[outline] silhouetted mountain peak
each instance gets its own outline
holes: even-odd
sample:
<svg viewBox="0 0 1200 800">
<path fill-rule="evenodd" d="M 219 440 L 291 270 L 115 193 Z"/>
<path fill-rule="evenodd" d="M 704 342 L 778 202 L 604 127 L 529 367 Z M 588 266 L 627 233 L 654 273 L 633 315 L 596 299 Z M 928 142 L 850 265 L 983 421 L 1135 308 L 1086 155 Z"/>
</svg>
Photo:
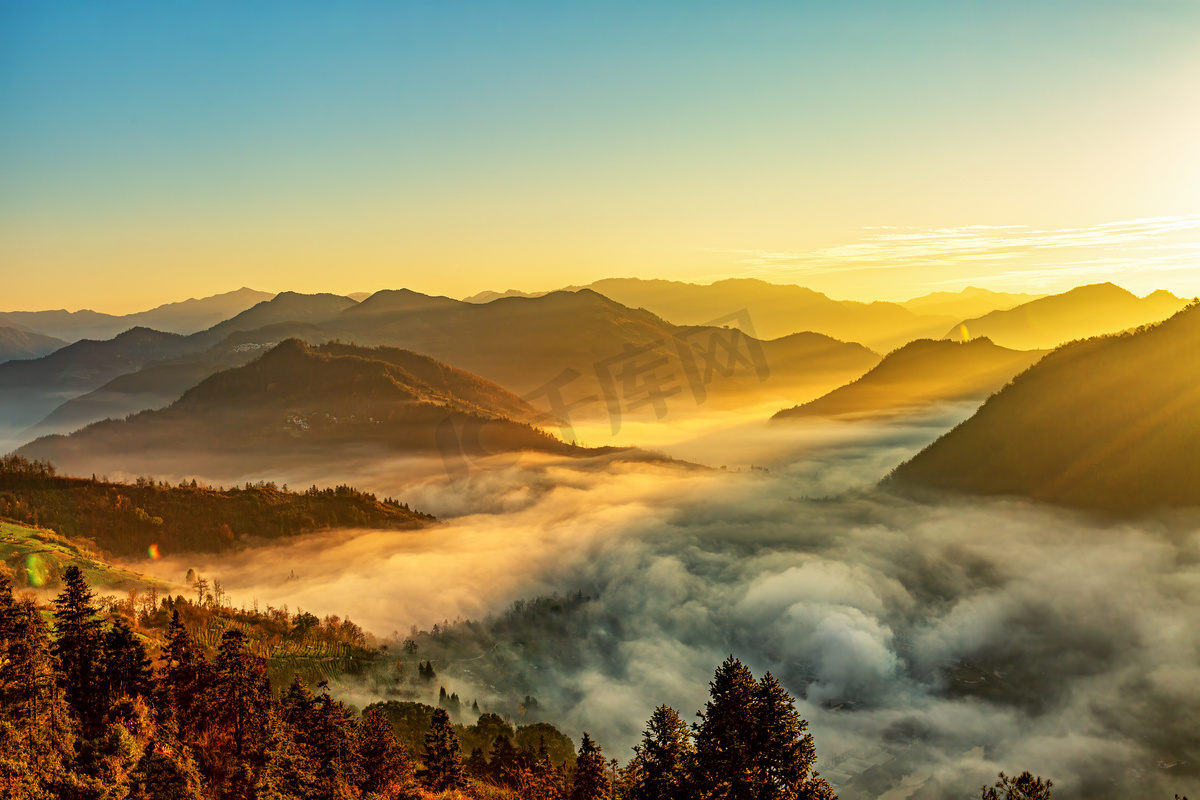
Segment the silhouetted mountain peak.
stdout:
<svg viewBox="0 0 1200 800">
<path fill-rule="evenodd" d="M 109 341 L 124 345 L 128 344 L 170 341 L 182 341 L 185 337 L 179 334 L 167 333 L 142 326 L 135 326 L 120 333 Z"/>
<path fill-rule="evenodd" d="M 435 308 L 443 308 L 461 305 L 462 301 L 442 296 L 431 296 L 404 288 L 391 290 L 380 290 L 369 296 L 358 304 L 346 310 L 346 315 L 366 315 L 395 313 L 417 311 Z"/>
</svg>

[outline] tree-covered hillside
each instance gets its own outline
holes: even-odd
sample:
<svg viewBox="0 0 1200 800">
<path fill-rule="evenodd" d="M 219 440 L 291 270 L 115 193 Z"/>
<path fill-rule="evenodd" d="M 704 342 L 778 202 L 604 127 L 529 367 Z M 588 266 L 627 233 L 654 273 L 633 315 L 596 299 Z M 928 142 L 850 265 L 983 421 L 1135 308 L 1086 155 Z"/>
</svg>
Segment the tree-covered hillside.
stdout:
<svg viewBox="0 0 1200 800">
<path fill-rule="evenodd" d="M 269 483 L 239 487 L 205 487 L 193 481 L 173 486 L 142 477 L 133 484 L 60 476 L 50 464 L 9 456 L 0 459 L 0 517 L 48 528 L 68 536 L 86 538 L 107 551 L 124 556 L 141 556 L 189 551 L 208 552 L 229 549 L 256 539 L 271 539 L 329 529 L 359 527 L 413 529 L 434 520 L 389 497 L 382 500 L 348 486 L 292 492 Z"/>
<path fill-rule="evenodd" d="M 48 609 L 13 593 L 11 581 L 0 575 L 0 788 L 5 798 L 131 798 L 139 800 L 378 798 L 523 798 L 527 800 L 593 800 L 669 798 L 763 798 L 833 800 L 829 785 L 812 771 L 815 747 L 789 696 L 768 673 L 760 682 L 732 656 L 717 671 L 699 723 L 690 732 L 671 708 L 660 707 L 649 722 L 644 739 L 625 769 L 605 759 L 600 745 L 584 733 L 578 749 L 551 724 L 516 726 L 494 713 L 473 713 L 471 721 L 455 725 L 447 708 L 392 702 L 373 704 L 360 712 L 332 696 L 323 680 L 313 689 L 297 674 L 284 688 L 269 676 L 270 649 L 285 639 L 314 634 L 361 649 L 360 631 L 333 621 L 234 611 L 223 608 L 199 581 L 196 602 L 182 596 L 110 604 L 104 614 L 82 572 L 72 565 L 63 576 L 63 588 Z M 200 619 L 226 621 L 218 642 L 207 648 L 194 627 Z M 274 623 L 276 644 L 268 646 L 263 633 Z M 427 663 L 418 665 L 421 680 L 435 677 Z"/>
</svg>

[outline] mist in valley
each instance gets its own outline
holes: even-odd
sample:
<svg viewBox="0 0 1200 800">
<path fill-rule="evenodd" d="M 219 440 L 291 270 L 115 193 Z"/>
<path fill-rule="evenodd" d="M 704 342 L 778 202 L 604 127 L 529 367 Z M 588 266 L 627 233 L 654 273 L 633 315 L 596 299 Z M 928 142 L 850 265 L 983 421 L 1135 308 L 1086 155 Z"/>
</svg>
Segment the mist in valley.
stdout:
<svg viewBox="0 0 1200 800">
<path fill-rule="evenodd" d="M 704 703 L 713 669 L 732 652 L 759 674 L 769 670 L 792 692 L 815 737 L 821 770 L 843 797 L 966 797 L 1000 771 L 1030 770 L 1055 781 L 1055 797 L 1126 797 L 1154 786 L 1162 796 L 1197 790 L 1193 767 L 1200 750 L 1189 722 L 1200 712 L 1200 537 L 1186 520 L 1112 523 L 1012 500 L 914 502 L 872 488 L 887 472 L 972 411 L 963 405 L 891 423 L 769 425 L 757 417 L 694 419 L 686 426 L 641 427 L 642 443 L 691 463 L 611 462 L 587 464 L 531 455 L 473 459 L 466 474 L 448 474 L 433 460 L 362 460 L 351 474 L 320 476 L 318 467 L 296 467 L 291 482 L 342 482 L 397 496 L 443 521 L 419 531 L 356 531 L 306 537 L 230 555 L 167 557 L 148 566 L 156 575 L 178 581 L 189 568 L 221 580 L 235 604 L 270 604 L 348 617 L 391 644 L 395 658 L 409 628 L 498 615 L 522 598 L 580 592 L 588 599 L 570 613 L 571 637 L 524 657 L 514 642 L 502 668 L 521 670 L 547 718 L 576 738 L 585 729 L 624 762 L 655 705 L 668 702 L 688 720 Z M 521 698 L 505 697 L 489 678 L 488 653 L 463 651 L 437 661 L 440 684 L 483 709 L 511 710 Z M 337 692 L 360 706 L 386 697 L 385 681 L 369 677 L 339 682 Z"/>
</svg>

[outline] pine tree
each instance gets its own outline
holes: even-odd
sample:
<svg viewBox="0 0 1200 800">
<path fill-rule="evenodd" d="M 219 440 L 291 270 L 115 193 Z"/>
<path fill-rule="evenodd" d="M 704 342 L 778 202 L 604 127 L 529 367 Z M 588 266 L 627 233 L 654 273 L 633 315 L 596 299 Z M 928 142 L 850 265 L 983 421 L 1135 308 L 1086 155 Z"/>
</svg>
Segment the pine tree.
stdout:
<svg viewBox="0 0 1200 800">
<path fill-rule="evenodd" d="M 807 722 L 796 712 L 793 699 L 771 674 L 767 673 L 759 684 L 754 708 L 755 734 L 752 746 L 756 756 L 754 771 L 754 797 L 760 800 L 791 800 L 796 797 L 808 800 L 825 800 L 834 796 L 831 787 L 811 770 L 816 758 L 812 737 L 807 732 Z"/>
<path fill-rule="evenodd" d="M 981 786 L 981 800 L 1051 800 L 1051 792 L 1052 782 L 1048 780 L 1043 781 L 1040 777 L 1036 777 L 1027 771 L 1016 777 L 1010 777 L 1000 772 L 994 787 Z"/>
<path fill-rule="evenodd" d="M 522 771 L 520 783 L 518 787 L 519 796 L 525 800 L 559 800 L 563 795 L 559 774 L 553 764 L 545 747 L 544 738 L 537 751 L 535 759 L 530 767 Z"/>
<path fill-rule="evenodd" d="M 418 778 L 424 786 L 433 791 L 446 791 L 461 788 L 465 785 L 465 781 L 460 753 L 460 744 L 451 724 L 449 716 L 445 709 L 439 708 L 433 712 L 430 730 L 425 737 L 424 767 L 418 773 Z"/>
<path fill-rule="evenodd" d="M 358 787 L 366 794 L 373 793 L 383 797 L 402 797 L 412 794 L 414 779 L 413 768 L 407 754 L 397 743 L 391 726 L 383 714 L 374 709 L 366 712 L 360 721 L 358 731 L 358 753 L 361 760 L 363 776 Z"/>
<path fill-rule="evenodd" d="M 635 747 L 635 756 L 625 770 L 630 800 L 685 800 L 691 796 L 687 783 L 687 773 L 694 750 L 688 727 L 671 707 L 664 705 L 657 707 L 648 723 L 641 744 Z"/>
<path fill-rule="evenodd" d="M 188 749 L 184 747 L 150 742 L 131 777 L 129 800 L 203 800 L 200 775 Z"/>
<path fill-rule="evenodd" d="M 357 737 L 352 712 L 343 703 L 333 700 L 327 690 L 327 684 L 324 680 L 317 685 L 324 691 L 315 700 L 313 706 L 315 725 L 312 730 L 303 732 L 303 737 L 314 753 L 318 763 L 316 772 L 318 785 L 323 796 L 332 798 L 352 795 L 352 786 L 361 779 Z"/>
<path fill-rule="evenodd" d="M 15 796 L 39 797 L 55 792 L 55 786 L 67 775 L 66 765 L 74 755 L 75 727 L 63 694 L 57 684 L 46 627 L 39 611 L 32 601 L 12 601 L 10 585 L 0 586 L 0 605 L 6 637 L 0 657 L 0 771 L 4 777 L 6 791 Z"/>
<path fill-rule="evenodd" d="M 248 651 L 245 632 L 238 628 L 230 628 L 223 633 L 215 664 L 214 709 L 215 715 L 233 734 L 233 756 L 240 761 L 250 751 L 251 740 L 258 740 L 262 722 L 262 714 L 270 698 L 265 686 L 265 665 Z"/>
<path fill-rule="evenodd" d="M 749 669 L 731 655 L 717 670 L 710 685 L 710 697 L 704 711 L 699 714 L 700 722 L 695 727 L 695 758 L 692 779 L 698 795 L 705 798 L 726 798 L 740 800 L 751 797 L 755 782 L 753 777 L 755 730 L 756 724 L 753 712 L 759 687 Z"/>
<path fill-rule="evenodd" d="M 308 797 L 316 794 L 316 778 L 311 761 L 295 740 L 293 729 L 273 707 L 268 709 L 264 723 L 265 741 L 262 762 L 255 784 L 255 795 L 260 798 L 287 798 Z"/>
<path fill-rule="evenodd" d="M 17 603 L 12 591 L 12 582 L 8 576 L 0 573 L 0 658 L 2 658 L 5 648 L 15 632 Z"/>
<path fill-rule="evenodd" d="M 103 639 L 99 683 L 100 693 L 106 708 L 123 696 L 134 697 L 147 695 L 151 687 L 151 676 L 150 663 L 144 647 L 138 640 L 124 618 L 117 617 Z"/>
<path fill-rule="evenodd" d="M 72 564 L 63 573 L 64 589 L 54 600 L 54 612 L 56 640 L 52 649 L 59 666 L 60 684 L 64 690 L 68 704 L 83 724 L 85 731 L 95 731 L 104 710 L 97 701 L 97 683 L 100 661 L 101 636 L 94 596 L 80 569 Z"/>
<path fill-rule="evenodd" d="M 465 762 L 464 765 L 466 775 L 472 778 L 482 780 L 487 778 L 489 774 L 489 767 L 488 762 L 481 748 L 475 747 Z"/>
<path fill-rule="evenodd" d="M 578 752 L 569 800 L 602 800 L 610 796 L 610 784 L 606 762 L 599 746 L 592 741 L 588 733 L 584 732 Z"/>
<path fill-rule="evenodd" d="M 172 617 L 168 628 L 166 644 L 163 650 L 156 701 L 161 713 L 176 729 L 181 740 L 193 741 L 207 722 L 207 711 L 204 707 L 204 699 L 213 679 L 210 667 L 181 620 L 178 608 L 172 610 Z"/>
<path fill-rule="evenodd" d="M 513 787 L 517 786 L 522 765 L 518 752 L 508 737 L 502 734 L 494 740 L 488 763 L 488 775 L 492 783 L 500 786 Z"/>
<path fill-rule="evenodd" d="M 747 800 L 831 800 L 834 796 L 829 784 L 810 771 L 816 757 L 812 739 L 806 732 L 807 724 L 796 712 L 792 698 L 768 672 L 760 684 L 742 663 L 731 655 L 718 669 L 710 686 L 711 699 L 699 715 L 701 722 L 696 727 L 694 765 L 690 779 L 696 797 Z"/>
</svg>

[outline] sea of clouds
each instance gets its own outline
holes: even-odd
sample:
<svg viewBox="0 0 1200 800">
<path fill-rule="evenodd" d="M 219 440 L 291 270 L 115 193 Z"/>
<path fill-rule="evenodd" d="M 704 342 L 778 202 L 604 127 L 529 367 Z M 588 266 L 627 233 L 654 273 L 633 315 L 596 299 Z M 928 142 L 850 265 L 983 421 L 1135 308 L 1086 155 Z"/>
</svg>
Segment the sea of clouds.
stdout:
<svg viewBox="0 0 1200 800">
<path fill-rule="evenodd" d="M 537 459 L 475 464 L 467 479 L 449 481 L 436 470 L 377 461 L 362 465 L 352 482 L 403 499 L 443 521 L 416 532 L 362 531 L 307 537 L 231 556 L 165 558 L 153 570 L 177 581 L 189 567 L 220 579 L 236 603 L 255 601 L 347 616 L 381 637 L 449 619 L 484 617 L 523 597 L 580 591 L 595 598 L 581 615 L 577 646 L 588 656 L 571 668 L 540 669 L 537 694 L 548 716 L 573 736 L 586 729 L 623 761 L 656 704 L 669 703 L 690 719 L 706 698 L 712 671 L 733 652 L 758 675 L 770 669 L 792 693 L 816 740 L 820 768 L 846 798 L 960 798 L 973 796 L 1000 771 L 1030 770 L 1055 781 L 1055 798 L 1161 797 L 1200 792 L 1194 761 L 1200 753 L 1200 530 L 1186 520 L 1113 522 L 1011 500 L 914 501 L 877 491 L 876 481 L 970 410 L 952 409 L 940 416 L 882 424 L 774 426 L 748 419 L 659 444 L 670 454 L 726 469 L 614 462 L 590 469 Z M 359 705 L 374 698 L 348 683 L 340 691 Z M 463 697 L 487 695 L 463 677 L 456 686 Z M 310 470 L 296 473 L 294 482 L 321 480 Z"/>
</svg>

